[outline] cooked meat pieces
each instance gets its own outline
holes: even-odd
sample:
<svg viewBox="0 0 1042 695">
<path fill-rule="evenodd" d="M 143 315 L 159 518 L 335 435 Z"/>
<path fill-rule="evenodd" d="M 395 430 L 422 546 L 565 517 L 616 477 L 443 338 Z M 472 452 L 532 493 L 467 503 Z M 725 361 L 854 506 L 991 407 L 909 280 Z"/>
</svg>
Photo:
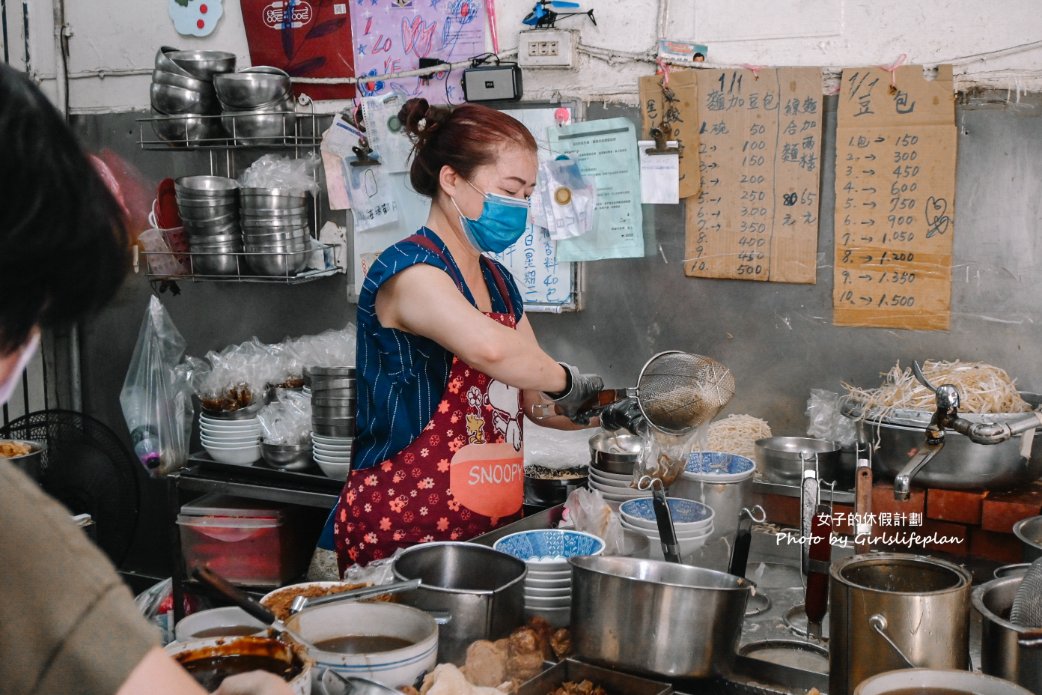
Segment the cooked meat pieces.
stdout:
<svg viewBox="0 0 1042 695">
<path fill-rule="evenodd" d="M 472 643 L 467 649 L 465 666 L 461 669 L 468 680 L 474 685 L 495 687 L 507 680 L 507 663 L 508 655 L 505 646 L 485 640 L 479 640 Z"/>
<path fill-rule="evenodd" d="M 546 695 L 607 695 L 607 691 L 600 686 L 595 684 L 588 680 L 584 680 L 580 682 L 570 681 L 563 683 L 556 689 Z"/>
<path fill-rule="evenodd" d="M 572 650 L 572 640 L 570 632 L 567 628 L 560 628 L 551 634 L 550 642 L 550 646 L 555 658 L 560 660 L 568 656 Z"/>
</svg>

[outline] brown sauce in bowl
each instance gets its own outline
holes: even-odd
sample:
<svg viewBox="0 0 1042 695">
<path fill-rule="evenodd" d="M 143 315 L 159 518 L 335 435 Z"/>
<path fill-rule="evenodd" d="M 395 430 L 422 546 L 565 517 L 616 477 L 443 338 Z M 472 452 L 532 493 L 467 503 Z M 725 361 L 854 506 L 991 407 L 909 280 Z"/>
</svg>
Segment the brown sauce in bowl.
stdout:
<svg viewBox="0 0 1042 695">
<path fill-rule="evenodd" d="M 345 654 L 356 654 L 385 652 L 399 649 L 413 645 L 415 642 L 404 638 L 388 636 L 348 635 L 314 642 L 315 647 L 323 651 Z"/>
<path fill-rule="evenodd" d="M 294 673 L 294 665 L 278 658 L 260 655 L 228 655 L 192 660 L 181 664 L 196 681 L 209 692 L 216 690 L 227 677 L 255 670 L 261 670 L 273 673 L 288 681 L 301 671 L 298 667 Z"/>
<path fill-rule="evenodd" d="M 231 625 L 227 626 L 220 626 L 204 629 L 194 633 L 193 632 L 192 639 L 203 639 L 215 637 L 252 635 L 261 632 L 264 628 L 246 625 Z"/>
</svg>

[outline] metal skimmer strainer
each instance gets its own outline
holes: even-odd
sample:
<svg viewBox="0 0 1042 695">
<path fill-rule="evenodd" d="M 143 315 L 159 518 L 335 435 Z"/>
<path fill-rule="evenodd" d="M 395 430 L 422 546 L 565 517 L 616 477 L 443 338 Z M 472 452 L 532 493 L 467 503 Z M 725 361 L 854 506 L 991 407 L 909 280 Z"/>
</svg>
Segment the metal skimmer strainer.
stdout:
<svg viewBox="0 0 1042 695">
<path fill-rule="evenodd" d="M 1035 628 L 1042 627 L 1042 558 L 1038 558 L 1030 565 L 1017 588 L 1010 615 L 1010 622 L 1017 626 Z"/>
<path fill-rule="evenodd" d="M 726 366 L 709 357 L 678 351 L 666 351 L 655 355 L 647 361 L 640 373 L 634 395 L 644 416 L 653 428 L 671 434 L 684 434 L 710 421 L 733 397 L 735 390 L 734 376 Z"/>
</svg>

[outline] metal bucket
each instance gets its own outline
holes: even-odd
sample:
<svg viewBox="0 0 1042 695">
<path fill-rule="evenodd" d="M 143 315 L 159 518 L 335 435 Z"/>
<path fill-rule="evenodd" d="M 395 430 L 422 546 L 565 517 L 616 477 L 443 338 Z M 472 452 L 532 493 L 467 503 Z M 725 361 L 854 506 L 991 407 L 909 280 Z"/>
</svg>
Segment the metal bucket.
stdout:
<svg viewBox="0 0 1042 695">
<path fill-rule="evenodd" d="M 1022 558 L 1027 564 L 1042 556 L 1042 516 L 1034 516 L 1019 520 L 1013 527 L 1013 533 L 1022 543 Z"/>
<path fill-rule="evenodd" d="M 401 602 L 427 611 L 448 611 L 452 617 L 448 623 L 440 627 L 439 662 L 461 662 L 470 643 L 479 639 L 494 640 L 504 636 L 524 622 L 524 579 L 527 573 L 526 562 L 479 544 L 456 542 L 421 543 L 404 550 L 394 562 L 393 573 L 398 580 L 421 579 L 421 588 L 401 594 Z"/>
<path fill-rule="evenodd" d="M 833 564 L 831 568 L 829 621 L 830 636 L 830 695 L 849 695 L 859 682 L 882 672 L 911 667 L 946 669 L 964 669 L 968 668 L 969 616 L 971 574 L 961 567 L 936 558 L 901 554 L 871 554 L 854 556 Z"/>
<path fill-rule="evenodd" d="M 575 654 L 585 660 L 627 670 L 669 677 L 701 678 L 728 673 L 734 661 L 748 599 L 754 588 L 747 580 L 717 571 L 660 561 L 620 557 L 574 557 L 569 559 L 572 569 L 571 629 Z"/>
<path fill-rule="evenodd" d="M 670 496 L 689 499 L 704 503 L 714 510 L 713 532 L 709 539 L 726 538 L 728 543 L 732 543 L 737 530 L 741 508 L 752 506 L 752 477 L 732 482 L 719 482 L 701 481 L 686 473 L 682 473 L 670 488 Z"/>
<path fill-rule="evenodd" d="M 972 595 L 972 605 L 981 617 L 982 628 L 981 647 L 981 670 L 986 674 L 996 676 L 1018 683 L 1037 694 L 1042 692 L 1042 629 L 1018 626 L 1008 620 L 1016 592 L 1024 576 L 1011 576 L 993 580 L 974 589 Z"/>
</svg>

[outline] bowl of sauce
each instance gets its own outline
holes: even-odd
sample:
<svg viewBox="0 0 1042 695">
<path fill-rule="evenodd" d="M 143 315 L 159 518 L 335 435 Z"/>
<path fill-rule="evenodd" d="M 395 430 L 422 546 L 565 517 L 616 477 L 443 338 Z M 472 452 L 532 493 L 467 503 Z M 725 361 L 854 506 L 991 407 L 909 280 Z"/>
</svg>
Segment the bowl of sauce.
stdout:
<svg viewBox="0 0 1042 695">
<path fill-rule="evenodd" d="M 357 677 L 372 680 L 393 688 L 414 684 L 417 679 L 436 665 L 438 649 L 438 626 L 427 612 L 406 605 L 384 602 L 350 602 L 319 605 L 305 609 L 286 620 L 287 625 L 313 644 L 307 653 L 318 669 L 329 668 L 346 677 Z"/>
<path fill-rule="evenodd" d="M 269 637 L 249 636 L 217 637 L 172 643 L 164 649 L 208 692 L 216 690 L 225 678 L 255 670 L 267 671 L 283 678 L 290 686 L 296 695 L 311 695 L 311 660 L 301 648 Z"/>
<path fill-rule="evenodd" d="M 1027 695 L 1031 692 L 1009 681 L 980 673 L 957 670 L 916 668 L 884 672 L 866 679 L 855 688 L 854 695 Z"/>
<path fill-rule="evenodd" d="M 237 606 L 231 606 L 198 611 L 186 616 L 175 625 L 175 639 L 180 642 L 217 637 L 227 637 L 265 634 L 267 626 Z"/>
</svg>

